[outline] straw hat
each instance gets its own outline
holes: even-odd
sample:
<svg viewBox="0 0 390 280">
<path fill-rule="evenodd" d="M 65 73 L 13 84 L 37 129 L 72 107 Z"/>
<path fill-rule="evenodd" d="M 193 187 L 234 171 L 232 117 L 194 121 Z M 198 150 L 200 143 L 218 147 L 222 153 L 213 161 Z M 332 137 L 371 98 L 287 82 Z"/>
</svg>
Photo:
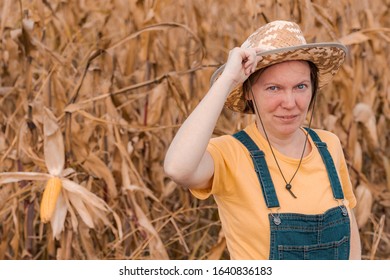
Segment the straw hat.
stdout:
<svg viewBox="0 0 390 280">
<path fill-rule="evenodd" d="M 339 43 L 334 42 L 320 43 L 307 43 L 299 26 L 295 22 L 281 21 L 273 21 L 261 27 L 248 37 L 241 47 L 246 48 L 252 48 L 259 47 L 265 51 L 256 54 L 262 58 L 258 63 L 256 70 L 285 61 L 298 60 L 304 60 L 313 62 L 317 67 L 319 71 L 318 75 L 319 89 L 330 82 L 339 69 L 345 58 L 347 50 L 345 46 Z M 254 113 L 246 104 L 246 100 L 243 91 L 242 84 L 231 91 L 226 101 L 225 106 L 234 111 L 246 113 Z M 225 64 L 214 72 L 211 78 L 211 85 L 222 74 Z"/>
</svg>

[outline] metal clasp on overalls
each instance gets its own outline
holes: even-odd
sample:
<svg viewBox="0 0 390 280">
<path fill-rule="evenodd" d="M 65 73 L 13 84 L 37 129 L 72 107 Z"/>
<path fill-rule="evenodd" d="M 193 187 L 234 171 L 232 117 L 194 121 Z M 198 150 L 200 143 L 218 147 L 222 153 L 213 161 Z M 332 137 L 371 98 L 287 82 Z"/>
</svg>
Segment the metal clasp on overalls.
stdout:
<svg viewBox="0 0 390 280">
<path fill-rule="evenodd" d="M 348 211 L 345 205 L 344 200 L 345 199 L 335 199 L 338 203 L 338 207 L 341 209 L 342 213 L 343 216 L 347 216 L 348 215 Z"/>
<path fill-rule="evenodd" d="M 271 207 L 270 209 L 270 213 L 273 219 L 273 223 L 277 226 L 281 224 L 282 221 L 281 220 L 279 211 L 280 209 L 280 207 L 277 208 L 275 213 L 274 214 Z"/>
</svg>

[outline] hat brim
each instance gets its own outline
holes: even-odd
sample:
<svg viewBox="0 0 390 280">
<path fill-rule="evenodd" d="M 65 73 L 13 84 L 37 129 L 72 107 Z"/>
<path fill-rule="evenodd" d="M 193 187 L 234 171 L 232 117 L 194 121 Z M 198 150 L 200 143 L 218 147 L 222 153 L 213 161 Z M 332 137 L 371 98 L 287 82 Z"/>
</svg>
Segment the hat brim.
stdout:
<svg viewBox="0 0 390 280">
<path fill-rule="evenodd" d="M 321 88 L 330 82 L 338 71 L 344 60 L 348 49 L 343 44 L 337 43 L 312 43 L 310 44 L 306 44 L 284 48 L 280 48 L 257 53 L 257 56 L 261 56 L 263 58 L 257 63 L 256 71 L 263 68 L 286 61 L 302 60 L 314 62 L 318 69 L 318 86 Z M 243 87 L 241 83 L 231 91 L 225 103 L 225 106 L 233 111 L 247 113 L 255 113 L 247 106 L 247 102 L 243 92 Z M 222 73 L 226 64 L 224 64 L 215 71 L 212 76 L 210 81 L 211 85 L 215 82 Z"/>
</svg>

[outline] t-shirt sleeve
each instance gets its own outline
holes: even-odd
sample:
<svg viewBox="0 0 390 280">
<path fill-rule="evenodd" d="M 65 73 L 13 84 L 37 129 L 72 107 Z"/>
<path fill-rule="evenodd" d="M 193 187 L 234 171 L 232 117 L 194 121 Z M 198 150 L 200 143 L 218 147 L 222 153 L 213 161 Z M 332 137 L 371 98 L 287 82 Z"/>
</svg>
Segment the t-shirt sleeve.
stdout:
<svg viewBox="0 0 390 280">
<path fill-rule="evenodd" d="M 348 201 L 348 205 L 351 209 L 355 207 L 357 202 L 355 196 L 353 192 L 353 188 L 345 158 L 341 143 L 339 139 L 336 135 L 332 134 L 334 138 L 335 144 L 338 150 L 337 149 L 337 154 L 339 157 L 338 161 L 339 163 L 338 170 L 340 178 L 340 183 L 341 183 L 345 199 Z"/>
<path fill-rule="evenodd" d="M 349 206 L 351 209 L 355 207 L 357 202 L 355 196 L 353 192 L 353 189 L 348 170 L 346 162 L 343 151 L 340 144 L 340 156 L 341 154 L 340 161 L 340 165 L 339 169 L 340 179 L 342 186 L 345 198 L 349 203 Z"/>
<path fill-rule="evenodd" d="M 226 157 L 229 157 L 229 153 L 222 152 L 229 149 L 228 138 L 226 138 L 230 136 L 224 136 L 220 137 L 211 139 L 208 145 L 207 150 L 210 154 L 213 160 L 214 164 L 214 174 L 210 186 L 202 189 L 192 189 L 189 187 L 191 193 L 197 198 L 202 200 L 207 199 L 210 195 L 219 194 L 221 191 L 222 186 L 224 186 L 223 181 L 228 175 L 228 171 L 227 173 L 229 159 Z"/>
<path fill-rule="evenodd" d="M 341 184 L 345 200 L 349 201 L 348 202 L 348 207 L 352 209 L 356 206 L 357 201 L 355 196 L 353 192 L 353 188 L 345 158 L 344 154 L 340 140 L 337 135 L 331 132 L 323 130 L 317 130 L 322 138 L 327 142 L 329 151 L 333 159 L 339 175 L 340 183 Z"/>
</svg>

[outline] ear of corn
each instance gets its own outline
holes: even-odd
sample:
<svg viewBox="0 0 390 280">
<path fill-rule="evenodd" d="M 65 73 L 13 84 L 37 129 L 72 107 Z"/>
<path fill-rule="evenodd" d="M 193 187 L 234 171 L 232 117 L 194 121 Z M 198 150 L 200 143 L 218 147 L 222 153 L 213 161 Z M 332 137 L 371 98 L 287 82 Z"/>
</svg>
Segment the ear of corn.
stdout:
<svg viewBox="0 0 390 280">
<path fill-rule="evenodd" d="M 56 205 L 57 200 L 62 188 L 62 184 L 60 178 L 56 177 L 54 177 L 49 179 L 44 190 L 42 199 L 40 207 L 40 216 L 43 223 L 45 223 L 49 222 L 54 212 Z"/>
</svg>

